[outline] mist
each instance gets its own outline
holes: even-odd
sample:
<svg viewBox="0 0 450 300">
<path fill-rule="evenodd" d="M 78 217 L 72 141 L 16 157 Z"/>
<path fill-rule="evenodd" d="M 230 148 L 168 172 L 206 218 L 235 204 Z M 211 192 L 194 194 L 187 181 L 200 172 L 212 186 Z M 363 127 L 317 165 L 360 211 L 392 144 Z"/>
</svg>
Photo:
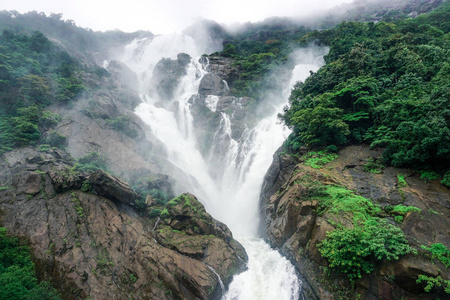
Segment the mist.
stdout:
<svg viewBox="0 0 450 300">
<path fill-rule="evenodd" d="M 156 34 L 171 33 L 175 31 L 179 32 L 199 19 L 210 19 L 222 24 L 227 24 L 251 22 L 257 22 L 273 16 L 296 17 L 316 15 L 318 11 L 328 10 L 340 4 L 352 2 L 347 0 L 318 0 L 313 2 L 304 0 L 284 0 L 276 2 L 269 0 L 258 1 L 256 5 L 254 1 L 244 0 L 216 1 L 201 0 L 191 1 L 175 0 L 161 1 L 157 0 L 145 1 L 141 0 L 113 1 L 97 0 L 93 1 L 83 0 L 76 1 L 44 0 L 40 1 L 26 0 L 21 1 L 13 0 L 3 0 L 0 9 L 13 10 L 23 13 L 34 10 L 48 14 L 55 13 L 62 13 L 65 20 L 74 20 L 77 25 L 99 31 L 118 29 L 128 32 L 140 30 L 149 30 Z"/>
</svg>

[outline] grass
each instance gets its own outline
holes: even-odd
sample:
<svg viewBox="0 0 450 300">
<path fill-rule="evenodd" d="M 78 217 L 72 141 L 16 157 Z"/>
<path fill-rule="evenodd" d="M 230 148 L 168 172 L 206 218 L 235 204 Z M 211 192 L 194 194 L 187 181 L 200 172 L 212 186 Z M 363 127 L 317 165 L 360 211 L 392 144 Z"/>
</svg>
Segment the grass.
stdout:
<svg viewBox="0 0 450 300">
<path fill-rule="evenodd" d="M 302 156 L 303 161 L 304 159 L 304 164 L 311 167 L 316 169 L 320 169 L 325 165 L 335 160 L 339 156 L 335 153 L 330 153 L 326 151 L 319 151 L 317 152 L 309 152 Z"/>
</svg>

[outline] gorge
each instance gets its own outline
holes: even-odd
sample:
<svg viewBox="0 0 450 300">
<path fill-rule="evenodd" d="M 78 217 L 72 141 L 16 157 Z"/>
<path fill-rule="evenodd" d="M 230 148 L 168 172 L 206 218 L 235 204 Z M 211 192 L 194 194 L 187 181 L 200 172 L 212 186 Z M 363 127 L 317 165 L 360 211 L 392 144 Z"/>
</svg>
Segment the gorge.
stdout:
<svg viewBox="0 0 450 300">
<path fill-rule="evenodd" d="M 448 76 L 448 3 L 426 1 L 355 18 L 377 18 L 375 22 L 346 21 L 317 31 L 283 20 L 270 20 L 232 32 L 211 21 L 201 21 L 180 33 L 157 35 L 151 33 L 91 32 L 64 21 L 32 13 L 25 15 L 3 11 L 0 17 L 0 87 L 0 282 L 5 286 L 0 299 L 34 299 L 32 294 L 49 299 L 176 299 L 445 299 L 449 293 L 450 226 Z M 38 279 L 23 279 L 26 287 L 19 289 L 21 260 L 12 254 L 23 248 L 32 267 L 21 266 Z"/>
</svg>

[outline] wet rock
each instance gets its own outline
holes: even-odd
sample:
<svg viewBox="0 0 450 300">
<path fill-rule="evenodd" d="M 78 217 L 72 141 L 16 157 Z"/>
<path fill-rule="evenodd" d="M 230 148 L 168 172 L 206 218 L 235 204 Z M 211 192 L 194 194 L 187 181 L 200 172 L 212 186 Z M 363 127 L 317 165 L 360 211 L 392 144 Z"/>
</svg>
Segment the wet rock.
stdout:
<svg viewBox="0 0 450 300">
<path fill-rule="evenodd" d="M 245 270 L 248 258 L 242 245 L 233 239 L 231 232 L 226 225 L 212 218 L 205 210 L 202 204 L 198 201 L 196 197 L 190 194 L 185 194 L 173 199 L 167 204 L 165 209 L 161 214 L 161 221 L 158 225 L 156 238 L 159 243 L 179 253 L 199 260 L 216 270 L 221 277 L 224 283 L 227 284 L 231 281 L 232 276 Z"/>
<path fill-rule="evenodd" d="M 153 70 L 152 83 L 151 81 L 152 89 L 156 94 L 162 102 L 168 102 L 173 99 L 174 93 L 181 79 L 186 73 L 186 68 L 189 63 L 191 59 L 189 55 L 181 53 L 182 54 L 178 54 L 177 59 L 175 60 L 167 58 L 161 59 L 155 66 Z"/>
<path fill-rule="evenodd" d="M 234 61 L 232 58 L 215 56 L 208 56 L 209 66 L 209 71 L 227 82 L 228 86 L 232 88 L 235 81 L 238 77 L 239 72 L 238 68 L 234 65 Z"/>
<path fill-rule="evenodd" d="M 246 259 L 242 247 L 233 240 L 229 231 L 223 224 L 216 222 L 197 204 L 192 203 L 201 215 L 190 214 L 192 223 L 174 220 L 174 224 L 185 236 L 202 228 L 204 235 L 191 236 L 198 239 L 197 244 L 203 246 L 202 239 L 210 241 L 200 259 L 195 259 L 196 255 L 188 256 L 157 243 L 153 235 L 154 221 L 139 216 L 135 210 L 117 203 L 129 203 L 136 195 L 124 182 L 104 172 L 97 172 L 88 179 L 97 194 L 82 192 L 76 183 L 86 180 L 82 175 L 69 174 L 74 161 L 61 159 L 65 153 L 40 153 L 30 148 L 22 148 L 4 155 L 0 161 L 0 186 L 9 188 L 0 189 L 0 206 L 1 226 L 7 228 L 10 234 L 29 241 L 38 278 L 51 282 L 61 293 L 63 299 L 186 299 L 190 300 L 220 298 L 222 291 L 218 277 L 208 265 L 213 266 L 223 278 L 229 278 L 246 264 L 236 260 L 237 253 Z M 42 156 L 35 164 L 31 164 L 24 158 Z M 182 215 L 189 212 L 180 207 L 173 207 Z"/>
<path fill-rule="evenodd" d="M 215 95 L 220 96 L 224 95 L 228 93 L 228 87 L 225 81 L 215 74 L 209 73 L 208 74 L 204 75 L 200 82 L 198 90 L 198 93 L 202 95 Z"/>
<path fill-rule="evenodd" d="M 139 83 L 138 76 L 125 64 L 121 62 L 116 60 L 113 60 L 109 63 L 107 68 L 109 72 L 115 76 L 123 83 L 133 89 L 133 90 L 138 91 L 139 87 Z"/>
<path fill-rule="evenodd" d="M 33 195 L 39 193 L 41 188 L 42 178 L 41 174 L 31 171 L 23 171 L 15 176 L 14 181 L 14 186 L 17 186 L 16 193 L 19 194 L 25 193 L 26 194 Z"/>
<path fill-rule="evenodd" d="M 425 297 L 422 285 L 416 283 L 419 274 L 434 277 L 439 276 L 448 281 L 450 277 L 449 271 L 445 267 L 425 253 L 420 246 L 441 243 L 449 248 L 450 224 L 450 208 L 446 199 L 450 199 L 450 190 L 437 183 L 426 183 L 410 170 L 390 167 L 385 168 L 382 174 L 365 173 L 361 167 L 371 158 L 379 158 L 383 149 L 369 149 L 368 146 L 350 146 L 340 150 L 339 158 L 320 169 L 314 169 L 296 161 L 288 155 L 281 155 L 280 150 L 274 156 L 274 160 L 265 177 L 261 193 L 261 213 L 266 222 L 261 230 L 265 233 L 270 244 L 280 249 L 294 264 L 304 277 L 304 285 L 311 299 L 336 299 L 336 295 L 340 293 L 346 297 L 354 297 L 358 292 L 362 299 L 411 299 L 431 299 L 443 296 L 437 289 L 433 290 L 434 294 Z M 353 224 L 347 213 L 332 215 L 325 213 L 317 215 L 318 201 L 308 193 L 312 183 L 319 183 L 323 185 L 340 185 L 365 197 L 384 208 L 400 205 L 419 207 L 421 212 L 411 212 L 403 215 L 403 222 L 397 225 L 402 229 L 410 246 L 418 250 L 420 255 L 409 254 L 397 260 L 375 261 L 375 270 L 356 282 L 354 291 L 348 288 L 348 281 L 344 275 L 332 272 L 330 277 L 323 270 L 329 263 L 322 257 L 317 247 L 335 227 L 334 223 L 351 229 Z M 407 186 L 398 187 L 396 175 L 401 173 L 406 175 Z M 394 225 L 394 214 L 390 215 L 384 212 L 379 216 L 386 218 Z M 349 169 L 344 166 L 354 166 Z"/>
<path fill-rule="evenodd" d="M 129 184 L 123 181 L 119 178 L 105 172 L 101 170 L 97 170 L 97 171 L 89 176 L 89 181 L 91 184 L 93 191 L 97 194 L 113 201 L 117 203 L 125 203 L 123 204 L 134 206 L 135 200 L 139 197 L 133 190 Z"/>
</svg>

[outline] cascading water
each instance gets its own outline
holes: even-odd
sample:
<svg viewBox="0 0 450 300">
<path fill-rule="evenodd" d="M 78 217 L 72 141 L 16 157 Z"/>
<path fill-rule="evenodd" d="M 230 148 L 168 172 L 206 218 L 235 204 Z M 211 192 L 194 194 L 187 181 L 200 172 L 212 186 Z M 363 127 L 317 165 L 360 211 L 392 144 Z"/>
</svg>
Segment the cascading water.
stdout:
<svg viewBox="0 0 450 300">
<path fill-rule="evenodd" d="M 269 246 L 258 235 L 259 221 L 259 195 L 264 176 L 271 163 L 273 154 L 286 138 L 290 132 L 277 121 L 277 113 L 262 119 L 251 129 L 246 128 L 238 141 L 232 138 L 231 116 L 224 112 L 220 112 L 221 122 L 215 132 L 208 155 L 203 155 L 197 146 L 189 100 L 192 95 L 197 93 L 201 78 L 207 71 L 195 58 L 188 66 L 186 74 L 179 84 L 173 101 L 177 102 L 177 109 L 165 109 L 155 104 L 159 101 L 148 95 L 142 94 L 143 103 L 136 108 L 136 114 L 151 127 L 152 132 L 167 147 L 167 159 L 175 168 L 178 176 L 181 172 L 184 179 L 184 186 L 197 196 L 212 216 L 228 225 L 234 236 L 245 248 L 249 257 L 248 270 L 234 277 L 223 299 L 299 299 L 301 283 L 292 264 Z M 157 36 L 152 40 L 147 39 L 137 40 L 126 47 L 125 56 L 122 60 L 136 72 L 141 80 L 141 87 L 144 93 L 147 88 L 144 82 L 148 80 L 155 65 L 162 57 L 175 58 L 178 53 L 183 52 L 194 56 L 202 53 L 195 48 L 193 40 L 183 35 Z M 297 64 L 292 72 L 291 81 L 275 107 L 278 113 L 286 103 L 291 88 L 296 81 L 305 80 L 311 70 L 315 71 L 324 64 L 323 56 L 329 50 L 322 48 L 299 49 L 295 54 Z M 206 96 L 205 105 L 212 113 L 216 112 L 219 99 L 217 96 Z M 174 107 L 171 103 L 165 107 Z"/>
</svg>

